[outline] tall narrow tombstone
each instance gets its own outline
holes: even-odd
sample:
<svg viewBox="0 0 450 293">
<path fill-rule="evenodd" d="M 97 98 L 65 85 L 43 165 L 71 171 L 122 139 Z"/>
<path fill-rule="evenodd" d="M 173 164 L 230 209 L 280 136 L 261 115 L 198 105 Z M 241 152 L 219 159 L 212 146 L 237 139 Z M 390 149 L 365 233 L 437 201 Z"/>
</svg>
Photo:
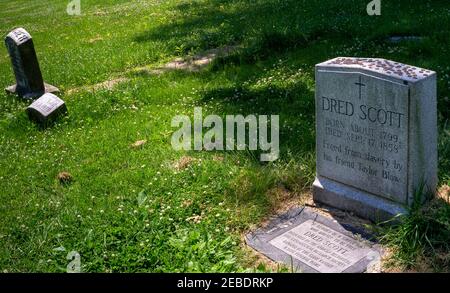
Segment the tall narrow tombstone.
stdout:
<svg viewBox="0 0 450 293">
<path fill-rule="evenodd" d="M 346 210 L 375 221 L 390 219 L 398 214 L 404 214 L 420 193 L 434 193 L 437 183 L 437 121 L 436 74 L 432 71 L 382 59 L 358 58 L 336 58 L 316 65 L 316 129 L 317 173 L 313 188 L 313 200 Z"/>
<path fill-rule="evenodd" d="M 44 83 L 31 36 L 24 28 L 17 28 L 9 33 L 5 39 L 5 43 L 11 59 L 16 82 L 16 84 L 6 88 L 7 92 L 19 95 L 20 97 L 29 98 L 33 98 L 41 96 L 46 92 L 58 92 L 58 88 Z"/>
</svg>

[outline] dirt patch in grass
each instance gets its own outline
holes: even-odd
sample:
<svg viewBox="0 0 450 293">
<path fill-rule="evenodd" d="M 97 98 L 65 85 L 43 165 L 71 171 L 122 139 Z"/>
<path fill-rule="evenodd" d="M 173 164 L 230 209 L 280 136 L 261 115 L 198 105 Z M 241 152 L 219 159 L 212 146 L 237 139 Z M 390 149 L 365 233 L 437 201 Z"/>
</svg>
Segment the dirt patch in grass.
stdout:
<svg viewBox="0 0 450 293">
<path fill-rule="evenodd" d="M 94 92 L 100 90 L 113 90 L 115 86 L 121 83 L 123 83 L 130 80 L 127 78 L 120 77 L 118 78 L 117 78 L 106 81 L 96 84 L 88 86 L 84 86 L 76 88 L 70 89 L 68 90 L 68 94 L 71 94 L 80 92 L 85 91 Z"/>
<path fill-rule="evenodd" d="M 147 143 L 147 140 L 139 140 L 130 145 L 131 148 L 138 149 L 140 148 Z"/>
<path fill-rule="evenodd" d="M 182 58 L 177 58 L 160 67 L 155 67 L 151 65 L 144 66 L 135 68 L 125 73 L 131 73 L 147 75 L 158 75 L 169 71 L 180 70 L 188 72 L 197 72 L 209 65 L 214 59 L 220 56 L 227 56 L 238 48 L 235 46 L 227 46 L 219 48 L 215 48 L 193 56 L 189 56 Z M 67 91 L 68 94 L 79 93 L 77 92 L 85 91 L 94 92 L 100 90 L 113 90 L 116 85 L 129 81 L 131 79 L 124 77 L 119 77 L 99 83 L 93 85 L 74 88 Z M 88 40 L 90 44 L 103 40 L 101 37 L 96 37 Z"/>
<path fill-rule="evenodd" d="M 97 37 L 91 38 L 87 41 L 89 42 L 87 43 L 91 44 L 104 40 L 103 37 L 99 36 L 95 36 Z"/>
<path fill-rule="evenodd" d="M 160 67 L 155 68 L 151 66 L 145 66 L 136 68 L 131 71 L 138 74 L 157 75 L 162 74 L 169 71 L 180 70 L 188 72 L 197 72 L 203 69 L 212 62 L 215 58 L 219 57 L 227 56 L 238 48 L 235 46 L 224 46 L 226 47 L 217 48 L 209 50 L 193 56 L 189 56 L 181 58 L 177 58 L 171 61 Z"/>
<path fill-rule="evenodd" d="M 310 191 L 306 191 L 303 193 L 298 194 L 290 191 L 283 187 L 276 187 L 269 190 L 267 194 L 271 203 L 273 214 L 277 215 L 282 214 L 294 207 L 307 206 L 312 209 L 317 213 L 329 218 L 332 218 L 343 224 L 347 224 L 360 229 L 366 230 L 368 226 L 374 225 L 370 221 L 359 217 L 350 212 L 347 212 L 314 202 Z M 268 219 L 262 223 L 264 225 L 268 223 Z"/>
<path fill-rule="evenodd" d="M 173 163 L 172 166 L 176 171 L 180 171 L 185 169 L 189 167 L 196 159 L 192 157 L 188 156 L 183 156 L 178 160 Z"/>
<path fill-rule="evenodd" d="M 304 193 L 298 194 L 290 191 L 283 186 L 277 186 L 267 191 L 266 195 L 270 203 L 271 207 L 272 213 L 277 214 L 283 213 L 296 206 L 313 205 L 312 196 L 306 192 Z"/>
<path fill-rule="evenodd" d="M 416 260 L 414 268 L 409 268 L 397 261 L 394 257 L 395 252 L 391 249 L 385 247 L 385 253 L 382 260 L 382 272 L 387 273 L 433 273 L 429 259 L 425 258 L 421 258 Z"/>
<path fill-rule="evenodd" d="M 439 198 L 450 204 L 450 186 L 446 185 L 443 185 L 438 189 L 438 193 L 437 194 Z"/>
<path fill-rule="evenodd" d="M 224 161 L 224 157 L 221 155 L 214 155 L 212 159 L 214 160 L 212 161 L 218 162 L 222 162 Z"/>
<path fill-rule="evenodd" d="M 57 178 L 61 184 L 66 184 L 71 183 L 72 179 L 73 181 L 73 176 L 68 172 L 67 172 L 63 171 L 65 172 L 60 172 L 57 176 Z"/>
<path fill-rule="evenodd" d="M 253 249 L 246 244 L 245 238 L 245 234 L 241 234 L 241 242 L 240 247 L 246 257 L 246 266 L 251 267 L 255 271 L 262 267 L 266 271 L 274 272 L 289 271 L 289 269 L 287 265 L 275 262 L 263 254 Z"/>
<path fill-rule="evenodd" d="M 195 224 L 199 224 L 202 220 L 203 219 L 202 215 L 196 215 L 186 218 L 187 223 L 188 222 L 191 222 Z"/>
</svg>

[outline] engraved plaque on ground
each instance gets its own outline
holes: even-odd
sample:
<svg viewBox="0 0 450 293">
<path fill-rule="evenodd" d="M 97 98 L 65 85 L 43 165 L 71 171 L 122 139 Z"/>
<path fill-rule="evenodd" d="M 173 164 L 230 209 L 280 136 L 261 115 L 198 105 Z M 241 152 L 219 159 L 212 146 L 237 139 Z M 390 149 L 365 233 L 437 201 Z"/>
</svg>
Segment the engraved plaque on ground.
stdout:
<svg viewBox="0 0 450 293">
<path fill-rule="evenodd" d="M 336 273 L 345 271 L 350 266 L 355 264 L 369 253 L 370 249 L 358 243 L 357 241 L 322 224 L 313 220 L 309 220 L 275 238 L 269 243 L 296 258 L 320 272 L 325 273 Z"/>
<path fill-rule="evenodd" d="M 51 122 L 58 117 L 58 116 L 67 112 L 67 108 L 63 100 L 56 96 L 50 93 L 47 93 L 35 101 L 27 108 L 27 112 L 30 119 L 40 124 L 44 125 L 47 123 Z"/>
<path fill-rule="evenodd" d="M 320 215 L 308 208 L 294 208 L 272 220 L 267 226 L 250 233 L 246 237 L 247 244 L 271 259 L 285 264 L 296 272 L 317 273 L 340 273 L 373 271 L 379 264 L 381 256 L 381 246 L 371 241 L 372 237 L 360 228 L 340 223 L 332 219 Z"/>
</svg>

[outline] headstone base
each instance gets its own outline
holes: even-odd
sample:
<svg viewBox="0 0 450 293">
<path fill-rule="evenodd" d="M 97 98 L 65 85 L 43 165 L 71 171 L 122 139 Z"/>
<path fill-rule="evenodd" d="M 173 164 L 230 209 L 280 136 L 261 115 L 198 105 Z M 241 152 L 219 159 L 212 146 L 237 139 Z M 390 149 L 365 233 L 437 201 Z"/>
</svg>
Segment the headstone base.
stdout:
<svg viewBox="0 0 450 293">
<path fill-rule="evenodd" d="M 407 213 L 407 209 L 400 204 L 382 198 L 363 191 L 317 175 L 313 185 L 313 197 L 314 201 L 321 203 L 346 211 L 352 212 L 361 217 L 377 222 L 390 220 L 397 215 L 403 215 Z"/>
<path fill-rule="evenodd" d="M 58 93 L 59 91 L 60 90 L 56 87 L 52 85 L 45 83 L 44 84 L 45 88 L 45 92 L 44 93 L 40 92 L 26 94 L 23 98 L 28 99 L 33 99 L 37 97 L 39 97 L 46 93 Z M 5 91 L 9 94 L 17 94 L 16 87 L 16 85 L 13 85 L 6 88 L 5 87 Z"/>
</svg>

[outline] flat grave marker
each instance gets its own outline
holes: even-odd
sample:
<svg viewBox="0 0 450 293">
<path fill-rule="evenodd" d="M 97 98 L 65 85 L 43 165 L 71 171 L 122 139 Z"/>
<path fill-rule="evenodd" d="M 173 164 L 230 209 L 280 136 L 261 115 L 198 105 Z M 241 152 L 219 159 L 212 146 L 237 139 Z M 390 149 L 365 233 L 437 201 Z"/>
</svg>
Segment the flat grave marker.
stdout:
<svg viewBox="0 0 450 293">
<path fill-rule="evenodd" d="M 267 227 L 261 228 L 247 235 L 246 240 L 248 245 L 275 261 L 281 262 L 298 272 L 315 273 L 325 273 L 364 272 L 379 264 L 382 251 L 380 246 L 354 233 L 358 230 L 349 226 L 345 227 L 332 219 L 320 215 L 308 208 L 296 208 L 272 220 Z"/>
<path fill-rule="evenodd" d="M 49 123 L 53 121 L 59 116 L 64 114 L 67 112 L 67 108 L 63 100 L 62 100 L 55 95 L 50 93 L 46 93 L 41 97 L 33 102 L 27 109 L 27 113 L 30 120 L 34 121 L 39 124 L 45 126 Z"/>
</svg>

